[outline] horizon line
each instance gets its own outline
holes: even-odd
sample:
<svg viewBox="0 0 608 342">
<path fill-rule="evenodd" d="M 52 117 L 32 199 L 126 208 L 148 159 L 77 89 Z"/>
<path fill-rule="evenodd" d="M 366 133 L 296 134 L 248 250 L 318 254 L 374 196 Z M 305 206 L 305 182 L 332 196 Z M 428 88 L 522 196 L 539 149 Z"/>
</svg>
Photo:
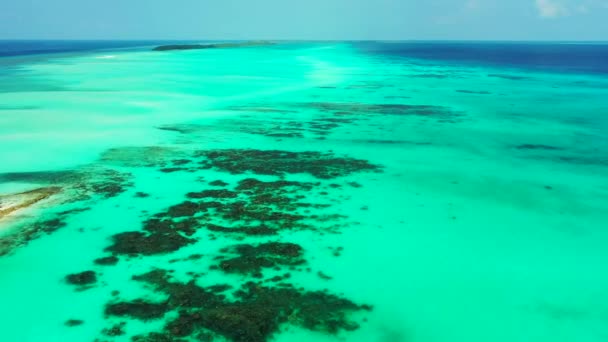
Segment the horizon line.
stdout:
<svg viewBox="0 0 608 342">
<path fill-rule="evenodd" d="M 0 41 L 49 41 L 80 42 L 172 42 L 180 42 L 205 41 L 209 42 L 224 41 L 259 41 L 282 42 L 541 42 L 564 43 L 580 42 L 595 43 L 608 43 L 608 40 L 568 40 L 546 39 L 454 39 L 223 39 L 219 38 L 209 39 L 202 38 L 180 39 L 147 38 L 129 39 L 119 39 L 101 38 L 97 39 L 73 38 L 0 38 Z"/>
</svg>

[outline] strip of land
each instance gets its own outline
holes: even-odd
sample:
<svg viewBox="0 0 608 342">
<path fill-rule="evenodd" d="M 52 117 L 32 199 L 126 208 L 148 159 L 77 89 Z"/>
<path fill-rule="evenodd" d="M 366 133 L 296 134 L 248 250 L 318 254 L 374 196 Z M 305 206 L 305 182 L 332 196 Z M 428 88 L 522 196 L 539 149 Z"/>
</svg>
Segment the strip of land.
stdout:
<svg viewBox="0 0 608 342">
<path fill-rule="evenodd" d="M 1 195 L 0 198 L 0 219 L 1 219 L 19 210 L 30 207 L 37 203 L 54 195 L 61 191 L 61 187 L 45 187 L 15 194 Z"/>
<path fill-rule="evenodd" d="M 247 41 L 249 42 L 227 43 L 199 44 L 189 44 L 167 45 L 159 46 L 153 49 L 153 51 L 163 51 L 186 50 L 214 49 L 217 48 L 234 48 L 245 47 L 260 46 L 273 45 L 274 43 L 267 41 Z"/>
</svg>

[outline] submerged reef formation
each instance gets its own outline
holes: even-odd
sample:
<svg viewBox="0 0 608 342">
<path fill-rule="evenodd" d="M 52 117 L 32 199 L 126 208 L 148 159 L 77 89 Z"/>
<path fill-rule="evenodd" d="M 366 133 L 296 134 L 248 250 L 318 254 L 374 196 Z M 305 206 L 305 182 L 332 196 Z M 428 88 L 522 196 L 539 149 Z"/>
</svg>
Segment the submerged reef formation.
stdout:
<svg viewBox="0 0 608 342">
<path fill-rule="evenodd" d="M 128 302 L 118 302 L 106 305 L 105 314 L 108 316 L 117 316 L 121 317 L 125 316 L 143 320 L 148 320 L 160 318 L 167 312 L 167 305 L 164 303 L 154 303 L 143 300 L 136 300 Z"/>
<path fill-rule="evenodd" d="M 72 274 L 66 276 L 66 280 L 69 284 L 76 285 L 88 285 L 93 284 L 97 281 L 97 277 L 95 272 L 93 271 L 85 271 L 80 273 Z"/>
<path fill-rule="evenodd" d="M 172 206 L 143 223 L 143 231 L 130 231 L 117 234 L 112 237 L 114 243 L 106 249 L 116 255 L 148 255 L 170 253 L 196 241 L 195 232 L 203 227 L 214 233 L 230 233 L 254 236 L 273 235 L 282 230 L 332 228 L 322 223 L 337 219 L 339 215 L 322 217 L 305 214 L 305 210 L 313 208 L 320 209 L 328 207 L 327 203 L 306 203 L 302 201 L 306 193 L 323 186 L 319 183 L 278 180 L 266 182 L 252 178 L 245 178 L 233 189 L 213 189 L 186 193 L 187 200 Z M 244 149 L 196 151 L 188 158 L 176 159 L 165 150 L 148 149 L 154 156 L 143 156 L 144 163 L 133 162 L 134 150 L 123 151 L 116 149 L 104 154 L 104 159 L 116 163 L 123 161 L 128 165 L 159 167 L 173 162 L 186 167 L 204 170 L 212 168 L 233 174 L 252 173 L 283 176 L 296 173 L 307 173 L 321 179 L 335 178 L 363 171 L 381 172 L 381 168 L 366 161 L 345 157 L 338 157 L 331 153 Z M 213 186 L 222 186 L 226 182 L 214 181 Z M 177 154 L 184 157 L 182 152 Z"/>
<path fill-rule="evenodd" d="M 313 109 L 322 113 L 329 113 L 333 115 L 329 117 L 319 117 L 313 120 L 340 123 L 350 123 L 364 115 L 383 115 L 392 116 L 432 118 L 443 120 L 454 119 L 463 115 L 462 113 L 445 106 L 395 103 L 369 103 L 347 102 L 295 102 L 293 103 L 282 103 L 281 105 L 287 108 L 299 109 L 304 108 Z M 229 110 L 235 111 L 254 112 L 266 107 L 253 104 L 248 106 L 236 106 L 228 107 Z M 286 110 L 287 114 L 293 111 Z M 348 120 L 342 120 L 346 117 Z M 304 124 L 300 121 L 299 124 Z"/>
<path fill-rule="evenodd" d="M 346 197 L 339 195 L 343 188 L 354 189 L 363 186 L 356 181 L 340 179 L 358 173 L 382 172 L 382 168 L 365 160 L 335 154 L 331 152 L 242 149 L 187 150 L 179 148 L 147 147 L 112 148 L 102 154 L 97 164 L 75 171 L 0 174 L 0 181 L 21 181 L 58 186 L 43 188 L 35 198 L 61 190 L 66 208 L 22 228 L 8 240 L 0 239 L 0 251 L 12 249 L 33 239 L 66 226 L 66 220 L 73 215 L 89 208 L 75 205 L 84 201 L 97 201 L 120 195 L 133 185 L 130 173 L 107 168 L 130 169 L 146 168 L 156 170 L 159 181 L 175 172 L 196 173 L 198 177 L 191 177 L 196 187 L 185 192 L 182 199 L 153 213 L 144 210 L 141 228 L 121 231 L 110 236 L 104 253 L 91 260 L 92 270 L 66 275 L 63 281 L 77 291 L 83 291 L 99 284 L 112 286 L 104 276 L 103 269 L 149 257 L 167 258 L 168 264 L 178 263 L 183 274 L 177 277 L 172 270 L 154 269 L 148 273 L 132 276 L 133 283 L 154 292 L 154 297 L 124 298 L 121 293 L 134 293 L 114 288 L 103 310 L 109 325 L 100 332 L 99 341 L 128 334 L 128 320 L 144 321 L 166 320 L 162 330 L 130 337 L 132 341 L 190 341 L 195 339 L 209 341 L 219 338 L 232 341 L 269 341 L 285 324 L 330 334 L 357 329 L 359 323 L 353 314 L 372 309 L 326 291 L 308 290 L 290 282 L 293 273 L 328 280 L 333 278 L 320 270 L 313 272 L 307 258 L 305 248 L 288 240 L 289 233 L 303 230 L 323 233 L 338 233 L 348 225 L 347 217 L 333 211 L 332 204 Z M 229 242 L 214 250 L 202 250 L 205 240 L 221 239 Z M 135 189 L 128 197 L 142 203 L 151 194 Z M 201 275 L 207 272 L 231 280 L 229 285 L 221 281 L 212 282 Z M 186 247 L 197 248 L 190 256 L 172 255 Z M 334 124 L 325 120 L 316 124 L 320 126 Z M 207 172 L 215 177 L 207 180 Z"/>
<path fill-rule="evenodd" d="M 330 113 L 323 114 L 313 119 L 300 119 L 297 115 L 297 111 L 288 109 L 276 109 L 269 107 L 261 107 L 260 106 L 236 106 L 228 107 L 227 110 L 248 113 L 273 113 L 272 117 L 262 117 L 250 116 L 245 114 L 235 118 L 222 120 L 222 124 L 229 129 L 237 129 L 241 132 L 273 138 L 276 140 L 280 140 L 284 138 L 300 138 L 313 137 L 317 139 L 323 140 L 335 130 L 346 125 L 354 126 L 357 122 L 365 119 L 364 117 L 341 113 L 336 114 Z"/>
<path fill-rule="evenodd" d="M 323 112 L 342 113 L 352 113 L 372 115 L 386 115 L 393 116 L 429 118 L 435 119 L 439 122 L 453 122 L 463 114 L 447 107 L 432 105 L 389 104 L 376 104 L 354 103 L 324 102 L 312 102 L 310 103 L 303 103 L 295 104 L 295 106 L 312 108 Z"/>
<path fill-rule="evenodd" d="M 23 172 L 18 172 L 0 173 L 0 182 L 20 182 L 36 184 L 54 184 L 75 183 L 82 179 L 80 172 L 72 170 L 63 170 L 61 171 L 45 171 Z"/>
<path fill-rule="evenodd" d="M 152 51 L 161 51 L 188 50 L 213 49 L 218 48 L 234 48 L 247 47 L 262 46 L 273 45 L 274 43 L 267 41 L 246 41 L 248 42 L 230 43 L 224 43 L 202 44 L 192 44 L 170 45 L 166 45 L 155 47 Z"/>
<path fill-rule="evenodd" d="M 535 150 L 554 151 L 558 151 L 563 150 L 563 148 L 555 146 L 540 144 L 520 144 L 522 145 L 517 145 L 515 148 L 519 150 Z"/>
<path fill-rule="evenodd" d="M 237 117 L 229 118 L 221 120 L 221 127 L 231 131 L 236 131 L 273 138 L 278 141 L 290 138 L 296 139 L 311 138 L 319 140 L 325 140 L 333 133 L 338 132 L 348 134 L 363 122 L 368 126 L 375 126 L 371 122 L 377 120 L 380 115 L 389 118 L 400 117 L 421 122 L 432 121 L 438 123 L 459 123 L 466 117 L 462 111 L 446 106 L 401 103 L 408 96 L 392 96 L 389 103 L 331 102 L 315 102 L 249 103 L 251 104 L 227 106 L 225 110 L 244 113 Z M 360 87 L 382 87 L 383 85 L 367 84 Z M 268 113 L 268 115 L 261 116 L 257 113 Z M 198 130 L 202 132 L 204 128 L 199 126 Z M 315 115 L 310 118 L 311 111 Z"/>
<path fill-rule="evenodd" d="M 0 256 L 7 255 L 17 248 L 27 245 L 29 242 L 47 234 L 50 234 L 66 226 L 65 219 L 68 215 L 68 213 L 60 213 L 46 219 L 37 220 L 33 222 L 27 222 L 20 225 L 8 234 L 0 237 Z"/>
<path fill-rule="evenodd" d="M 115 265 L 119 262 L 119 258 L 118 258 L 114 256 L 110 256 L 106 257 L 102 257 L 94 260 L 94 263 L 98 265 L 107 266 L 111 266 Z"/>
<path fill-rule="evenodd" d="M 128 187 L 132 186 L 130 179 L 131 175 L 126 173 L 111 169 L 91 167 L 78 170 L 54 171 L 27 172 L 11 173 L 4 173 L 0 174 L 0 183 L 9 182 L 17 182 L 41 185 L 49 185 L 48 189 L 55 189 L 54 193 L 58 193 L 57 188 L 61 188 L 65 194 L 65 201 L 80 201 L 92 198 L 94 196 L 99 196 L 105 198 L 115 197 L 125 191 Z"/>
<path fill-rule="evenodd" d="M 333 334 L 358 328 L 358 323 L 349 318 L 350 314 L 360 311 L 372 310 L 369 306 L 356 304 L 346 299 L 323 292 L 301 290 L 287 284 L 281 287 L 269 287 L 253 282 L 247 282 L 234 291 L 229 285 L 199 286 L 194 280 L 184 283 L 174 281 L 166 270 L 157 269 L 132 278 L 137 281 L 143 282 L 155 290 L 165 294 L 167 300 L 161 303 L 150 303 L 141 299 L 125 302 L 116 302 L 108 304 L 105 312 L 107 316 L 127 316 L 135 319 L 144 320 L 161 317 L 170 312 L 176 312 L 178 316 L 166 324 L 162 332 L 155 332 L 148 335 L 135 337 L 133 341 L 177 341 L 181 338 L 195 338 L 202 335 L 213 340 L 213 333 L 232 341 L 239 342 L 266 342 L 273 334 L 277 333 L 283 324 L 290 324 L 300 326 L 306 329 Z"/>
<path fill-rule="evenodd" d="M 76 287 L 76 291 L 84 291 L 89 289 L 93 287 L 97 282 L 97 273 L 94 271 L 84 271 L 84 272 L 66 275 L 65 279 L 66 283 L 67 283 Z"/>
<path fill-rule="evenodd" d="M 182 234 L 188 235 L 188 231 L 192 231 L 192 225 L 197 223 L 195 221 L 187 222 L 178 222 L 168 219 L 163 220 L 155 219 L 150 219 L 144 223 L 144 232 L 138 231 L 125 232 L 117 234 L 112 237 L 113 244 L 105 249 L 117 255 L 128 255 L 132 256 L 139 255 L 144 255 L 163 254 L 175 251 L 185 246 L 194 242 L 196 240 L 183 236 Z"/>
<path fill-rule="evenodd" d="M 490 95 L 493 93 L 486 91 L 479 91 L 465 90 L 459 89 L 455 91 L 459 93 L 478 95 Z"/>
<path fill-rule="evenodd" d="M 312 208 L 319 209 L 329 208 L 330 204 L 318 203 L 314 204 L 302 202 L 303 195 L 317 187 L 321 187 L 321 183 L 315 183 L 279 180 L 267 182 L 252 178 L 244 178 L 231 190 L 208 190 L 186 193 L 188 199 L 153 215 L 153 217 L 143 222 L 143 231 L 129 231 L 116 234 L 112 236 L 113 243 L 106 250 L 115 256 L 126 255 L 130 256 L 162 254 L 171 253 L 197 241 L 197 233 L 201 228 L 213 233 L 243 236 L 266 236 L 275 235 L 284 230 L 319 230 L 332 231 L 336 227 L 330 223 L 339 219 L 340 215 L 311 215 L 304 212 Z"/>
<path fill-rule="evenodd" d="M 525 80 L 529 80 L 532 78 L 528 76 L 513 75 L 511 74 L 489 74 L 486 76 L 490 77 L 503 79 L 515 81 Z"/>
<path fill-rule="evenodd" d="M 99 159 L 101 163 L 126 167 L 146 167 L 159 166 L 166 167 L 172 159 L 180 159 L 187 156 L 186 153 L 174 148 L 157 146 L 145 146 L 141 147 L 122 147 L 109 149 L 102 153 Z"/>
<path fill-rule="evenodd" d="M 85 323 L 83 322 L 85 321 L 74 319 L 69 319 L 71 320 L 67 320 L 64 324 L 68 327 L 74 327 L 79 326 Z"/>
<path fill-rule="evenodd" d="M 222 150 L 198 151 L 196 157 L 204 157 L 203 165 L 214 168 L 234 174 L 240 174 L 248 172 L 265 175 L 283 175 L 287 173 L 307 173 L 320 179 L 329 179 L 348 175 L 354 172 L 369 171 L 380 171 L 379 167 L 364 160 L 355 159 L 346 157 L 338 157 L 331 153 L 313 152 L 295 152 L 275 150 L 233 149 Z"/>
<path fill-rule="evenodd" d="M 157 167 L 162 173 L 185 172 L 197 172 L 214 168 L 218 170 L 235 174 L 253 173 L 261 175 L 273 175 L 282 176 L 289 174 L 306 173 L 320 179 L 328 179 L 346 176 L 356 172 L 363 172 L 367 171 L 380 172 L 382 168 L 364 160 L 341 156 L 328 152 L 306 151 L 298 152 L 275 150 L 243 149 L 230 149 L 200 150 L 192 152 L 150 147 L 143 147 L 139 148 L 124 148 L 110 150 L 102 155 L 101 161 L 125 167 Z M 145 155 L 141 159 L 136 156 Z"/>
<path fill-rule="evenodd" d="M 247 244 L 233 246 L 222 249 L 220 252 L 230 254 L 237 254 L 233 257 L 219 257 L 220 262 L 219 268 L 225 272 L 232 273 L 253 274 L 254 277 L 261 278 L 262 276 L 261 272 L 262 268 L 277 268 L 279 265 L 284 266 L 294 266 L 304 264 L 303 253 L 302 247 L 296 244 L 290 243 L 270 242 L 257 245 L 245 245 Z"/>
</svg>

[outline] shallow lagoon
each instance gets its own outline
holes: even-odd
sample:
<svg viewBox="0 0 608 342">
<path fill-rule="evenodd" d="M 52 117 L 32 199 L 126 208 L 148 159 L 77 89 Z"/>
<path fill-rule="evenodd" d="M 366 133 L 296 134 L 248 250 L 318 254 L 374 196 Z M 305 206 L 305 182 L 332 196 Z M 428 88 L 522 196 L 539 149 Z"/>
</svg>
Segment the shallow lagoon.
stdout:
<svg viewBox="0 0 608 342">
<path fill-rule="evenodd" d="M 7 66 L 0 87 L 0 193 L 10 194 L 57 185 L 63 191 L 3 218 L 0 264 L 2 339 L 8 341 L 124 341 L 153 332 L 169 334 L 169 339 L 320 341 L 603 341 L 608 333 L 608 277 L 605 273 L 608 212 L 607 77 L 597 75 L 430 61 L 369 52 L 356 44 L 281 44 L 273 46 L 162 53 L 147 51 L 105 51 L 30 59 Z M 158 269 L 156 277 L 141 277 Z"/>
</svg>

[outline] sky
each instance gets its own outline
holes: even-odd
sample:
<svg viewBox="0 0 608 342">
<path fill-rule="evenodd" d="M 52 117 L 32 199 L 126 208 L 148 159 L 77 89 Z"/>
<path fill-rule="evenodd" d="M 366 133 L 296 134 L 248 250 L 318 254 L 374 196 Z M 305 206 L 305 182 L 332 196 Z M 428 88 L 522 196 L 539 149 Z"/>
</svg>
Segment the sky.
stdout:
<svg viewBox="0 0 608 342">
<path fill-rule="evenodd" d="M 301 1 L 269 0 L 0 0 L 0 39 L 109 39 L 114 40 L 165 39 L 202 40 L 225 39 L 375 40 L 608 40 L 608 0 L 307 0 Z"/>
</svg>

